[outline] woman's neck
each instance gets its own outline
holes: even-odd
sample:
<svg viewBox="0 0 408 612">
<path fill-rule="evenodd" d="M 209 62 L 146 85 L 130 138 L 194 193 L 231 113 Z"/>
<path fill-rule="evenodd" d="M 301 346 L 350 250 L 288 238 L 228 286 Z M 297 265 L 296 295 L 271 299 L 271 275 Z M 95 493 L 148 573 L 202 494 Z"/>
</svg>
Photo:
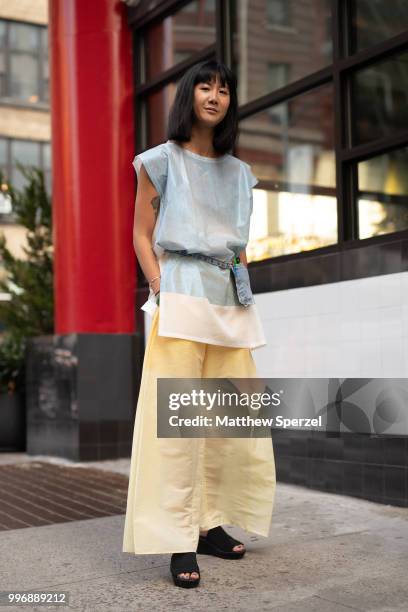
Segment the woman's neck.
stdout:
<svg viewBox="0 0 408 612">
<path fill-rule="evenodd" d="M 196 154 L 207 157 L 212 157 L 216 158 L 220 156 L 214 149 L 213 142 L 213 129 L 209 130 L 206 128 L 201 128 L 197 126 L 193 126 L 190 141 L 182 144 L 183 148 L 185 148 Z"/>
</svg>

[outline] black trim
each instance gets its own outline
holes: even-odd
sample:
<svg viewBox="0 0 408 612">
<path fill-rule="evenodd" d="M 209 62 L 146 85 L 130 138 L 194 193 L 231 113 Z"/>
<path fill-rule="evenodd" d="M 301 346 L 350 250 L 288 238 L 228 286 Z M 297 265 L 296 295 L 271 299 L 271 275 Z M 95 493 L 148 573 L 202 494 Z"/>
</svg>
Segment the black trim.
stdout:
<svg viewBox="0 0 408 612">
<path fill-rule="evenodd" d="M 262 293 L 330 283 L 408 271 L 408 230 L 398 233 L 347 242 L 309 251 L 251 263 L 248 265 L 253 293 Z"/>
</svg>

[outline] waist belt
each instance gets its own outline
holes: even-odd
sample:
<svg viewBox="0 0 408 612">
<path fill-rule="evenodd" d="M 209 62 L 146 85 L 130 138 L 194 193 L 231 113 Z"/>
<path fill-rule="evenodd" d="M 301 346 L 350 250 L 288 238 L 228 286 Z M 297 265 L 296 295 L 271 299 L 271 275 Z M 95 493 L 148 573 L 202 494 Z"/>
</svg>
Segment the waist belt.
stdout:
<svg viewBox="0 0 408 612">
<path fill-rule="evenodd" d="M 246 307 L 255 304 L 250 284 L 249 274 L 247 268 L 240 262 L 240 258 L 236 256 L 233 257 L 231 261 L 225 261 L 200 253 L 189 253 L 185 250 L 173 250 L 165 249 L 166 252 L 187 256 L 202 260 L 223 269 L 230 269 L 233 273 L 237 295 L 240 304 Z"/>
<path fill-rule="evenodd" d="M 211 264 L 216 265 L 221 268 L 224 269 L 232 268 L 235 264 L 241 263 L 239 257 L 233 257 L 231 261 L 226 261 L 220 260 L 211 256 L 205 255 L 201 253 L 189 253 L 185 250 L 170 250 L 166 249 L 165 248 L 166 252 L 189 256 L 202 260 L 206 261 Z"/>
</svg>

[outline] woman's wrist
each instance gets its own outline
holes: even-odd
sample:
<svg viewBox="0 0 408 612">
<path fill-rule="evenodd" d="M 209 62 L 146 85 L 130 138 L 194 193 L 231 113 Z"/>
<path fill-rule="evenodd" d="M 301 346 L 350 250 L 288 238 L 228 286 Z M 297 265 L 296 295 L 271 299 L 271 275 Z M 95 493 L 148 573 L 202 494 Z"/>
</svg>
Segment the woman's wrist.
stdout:
<svg viewBox="0 0 408 612">
<path fill-rule="evenodd" d="M 149 287 L 153 292 L 156 295 L 160 290 L 160 275 L 153 278 L 149 281 Z"/>
</svg>

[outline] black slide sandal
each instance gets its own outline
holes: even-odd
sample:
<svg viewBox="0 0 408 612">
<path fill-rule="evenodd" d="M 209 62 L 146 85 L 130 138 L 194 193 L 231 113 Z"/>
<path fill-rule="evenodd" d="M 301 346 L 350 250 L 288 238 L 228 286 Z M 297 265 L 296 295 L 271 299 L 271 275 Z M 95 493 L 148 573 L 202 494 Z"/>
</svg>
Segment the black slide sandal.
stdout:
<svg viewBox="0 0 408 612">
<path fill-rule="evenodd" d="M 246 551 L 247 550 L 239 551 L 233 551 L 234 546 L 243 544 L 231 536 L 220 526 L 219 526 L 209 530 L 206 536 L 200 535 L 197 550 L 197 554 L 206 554 L 215 556 L 226 559 L 237 559 L 242 558 Z"/>
<path fill-rule="evenodd" d="M 173 579 L 175 585 L 184 588 L 192 588 L 198 586 L 200 580 L 200 571 L 197 562 L 195 552 L 188 552 L 186 553 L 173 553 L 171 559 L 170 569 Z M 177 576 L 180 574 L 189 572 L 190 574 L 196 571 L 199 575 L 198 579 L 184 578 Z"/>
</svg>

